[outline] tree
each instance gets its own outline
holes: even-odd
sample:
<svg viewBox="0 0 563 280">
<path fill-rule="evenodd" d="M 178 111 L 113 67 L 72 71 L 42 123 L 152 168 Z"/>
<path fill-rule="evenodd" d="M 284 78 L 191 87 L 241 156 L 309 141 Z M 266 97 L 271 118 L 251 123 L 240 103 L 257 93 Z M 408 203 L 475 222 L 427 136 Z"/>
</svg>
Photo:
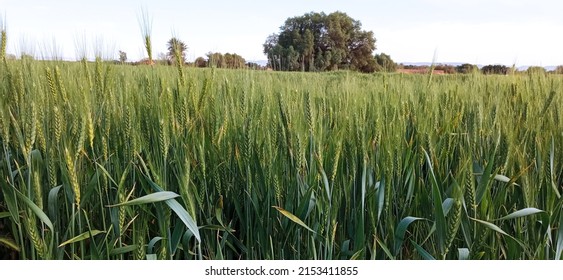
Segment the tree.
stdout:
<svg viewBox="0 0 563 280">
<path fill-rule="evenodd" d="M 281 47 L 278 42 L 278 38 L 279 38 L 278 34 L 272 34 L 267 37 L 267 38 L 264 44 L 263 45 L 264 52 L 267 56 L 268 60 L 268 66 L 273 69 L 276 70 L 282 70 L 278 68 L 280 65 L 278 59 L 281 53 Z"/>
<path fill-rule="evenodd" d="M 181 65 L 185 64 L 186 59 L 185 58 L 185 53 L 187 49 L 187 45 L 182 41 L 175 37 L 173 37 L 168 41 L 167 46 L 168 51 L 167 56 L 169 61 L 178 65 Z"/>
<path fill-rule="evenodd" d="M 557 66 L 555 70 L 555 73 L 558 74 L 563 74 L 563 65 L 559 65 L 561 66 Z"/>
<path fill-rule="evenodd" d="M 119 60 L 121 64 L 124 64 L 127 60 L 127 56 L 126 52 L 119 50 Z"/>
<path fill-rule="evenodd" d="M 206 62 L 205 58 L 201 57 L 197 57 L 194 62 L 194 64 L 196 67 L 203 68 L 207 66 L 207 60 Z"/>
<path fill-rule="evenodd" d="M 456 72 L 463 74 L 469 74 L 477 72 L 479 70 L 478 66 L 471 64 L 466 63 L 456 67 Z"/>
<path fill-rule="evenodd" d="M 217 52 L 214 53 L 210 52 L 209 52 L 205 55 L 208 57 L 207 61 L 208 67 L 225 68 L 225 63 L 224 58 L 222 54 Z"/>
<path fill-rule="evenodd" d="M 484 74 L 498 74 L 505 75 L 507 74 L 509 69 L 507 66 L 501 65 L 486 65 L 488 66 L 484 66 L 481 70 Z"/>
<path fill-rule="evenodd" d="M 323 71 L 341 69 L 350 69 L 365 72 L 372 72 L 376 70 L 377 64 L 373 55 L 375 48 L 375 40 L 373 32 L 361 30 L 361 22 L 353 19 L 343 12 L 336 12 L 329 14 L 312 12 L 296 17 L 288 18 L 280 29 L 280 33 L 269 35 L 263 45 L 263 49 L 268 58 L 268 65 L 275 70 L 296 71 Z"/>
<path fill-rule="evenodd" d="M 235 69 L 239 69 L 244 68 L 246 63 L 245 59 L 241 56 L 235 53 L 231 54 L 227 52 L 224 56 L 225 64 L 226 68 Z"/>
<path fill-rule="evenodd" d="M 382 54 L 376 54 L 375 57 L 374 56 L 377 66 L 376 71 L 387 72 L 395 72 L 397 68 L 397 64 L 392 60 L 390 56 L 384 53 L 380 53 Z"/>
<path fill-rule="evenodd" d="M 246 63 L 245 59 L 241 56 L 235 53 L 231 54 L 231 53 L 222 54 L 218 52 L 212 53 L 214 52 L 210 52 L 205 55 L 208 57 L 207 62 L 207 66 L 212 67 L 220 68 L 239 69 L 246 67 Z M 196 65 L 200 65 L 201 61 L 198 63 L 196 58 Z"/>
<path fill-rule="evenodd" d="M 454 74 L 457 72 L 455 67 L 451 65 L 445 64 L 439 64 L 434 67 L 434 71 L 435 70 L 443 71 L 443 73 L 448 74 Z"/>
<path fill-rule="evenodd" d="M 530 75 L 535 74 L 546 74 L 547 72 L 545 68 L 538 66 L 530 66 L 532 67 L 527 67 L 529 68 L 525 71 Z"/>
</svg>

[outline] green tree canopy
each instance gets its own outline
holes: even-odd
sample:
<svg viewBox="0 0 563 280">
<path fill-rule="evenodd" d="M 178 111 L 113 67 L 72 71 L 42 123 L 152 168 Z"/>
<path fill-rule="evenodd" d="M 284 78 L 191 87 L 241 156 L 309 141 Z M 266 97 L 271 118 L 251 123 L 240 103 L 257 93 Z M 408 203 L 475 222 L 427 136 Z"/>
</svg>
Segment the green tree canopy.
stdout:
<svg viewBox="0 0 563 280">
<path fill-rule="evenodd" d="M 546 74 L 547 72 L 545 68 L 544 67 L 536 66 L 531 66 L 525 71 L 529 74 Z"/>
<path fill-rule="evenodd" d="M 197 67 L 205 67 L 207 66 L 207 62 L 205 58 L 201 57 L 197 57 L 194 62 L 194 65 Z"/>
<path fill-rule="evenodd" d="M 226 68 L 226 64 L 224 58 L 224 57 L 221 53 L 217 52 L 213 53 L 214 52 L 209 52 L 206 54 L 207 58 L 208 67 L 225 68 Z"/>
<path fill-rule="evenodd" d="M 170 61 L 177 64 L 183 65 L 186 61 L 185 57 L 185 53 L 187 49 L 187 45 L 182 41 L 175 37 L 173 37 L 168 41 L 167 45 L 168 51 L 167 55 L 169 60 Z"/>
<path fill-rule="evenodd" d="M 485 74 L 498 74 L 505 75 L 508 73 L 509 69 L 507 66 L 501 65 L 486 65 L 480 70 Z"/>
<path fill-rule="evenodd" d="M 206 54 L 207 58 L 208 56 L 207 63 L 209 67 L 223 68 L 238 69 L 245 68 L 246 61 L 243 57 L 235 53 L 232 54 L 230 53 L 223 54 L 218 52 L 212 53 L 214 52 L 210 52 Z"/>
<path fill-rule="evenodd" d="M 376 71 L 385 72 L 395 72 L 397 68 L 397 64 L 392 60 L 390 56 L 384 53 L 380 53 L 382 54 L 376 54 L 375 57 L 375 61 L 377 66 Z"/>
<path fill-rule="evenodd" d="M 238 69 L 245 68 L 246 61 L 243 57 L 235 53 L 231 54 L 227 52 L 224 56 L 225 63 L 227 68 L 234 69 Z"/>
<path fill-rule="evenodd" d="M 294 71 L 321 71 L 341 69 L 350 69 L 365 72 L 372 72 L 376 70 L 376 63 L 373 54 L 376 40 L 372 31 L 365 31 L 361 29 L 361 23 L 342 12 L 336 12 L 329 14 L 312 12 L 296 17 L 288 18 L 280 29 L 279 33 L 269 35 L 263 45 L 264 51 L 269 61 L 269 66 L 275 70 Z"/>
<path fill-rule="evenodd" d="M 466 63 L 463 64 L 458 66 L 457 65 L 456 70 L 457 72 L 463 74 L 469 74 L 474 73 L 479 71 L 479 69 L 477 65 L 470 64 Z"/>
<path fill-rule="evenodd" d="M 119 53 L 119 59 L 120 63 L 124 64 L 127 60 L 127 56 L 126 52 L 120 50 Z"/>
</svg>

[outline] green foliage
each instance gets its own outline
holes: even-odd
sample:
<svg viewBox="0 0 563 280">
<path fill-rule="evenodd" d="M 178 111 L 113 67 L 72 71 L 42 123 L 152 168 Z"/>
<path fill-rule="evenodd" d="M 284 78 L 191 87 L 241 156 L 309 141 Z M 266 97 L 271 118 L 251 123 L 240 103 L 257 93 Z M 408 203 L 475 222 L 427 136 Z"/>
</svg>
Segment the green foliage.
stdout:
<svg viewBox="0 0 563 280">
<path fill-rule="evenodd" d="M 241 56 L 235 53 L 231 54 L 227 52 L 224 56 L 225 64 L 226 64 L 226 68 L 233 69 L 241 69 L 245 67 L 246 63 L 245 59 Z"/>
<path fill-rule="evenodd" d="M 381 72 L 395 72 L 397 68 L 397 64 L 392 60 L 390 56 L 384 53 L 380 53 L 382 54 L 376 54 L 375 57 L 375 61 L 377 65 L 376 67 L 376 71 Z"/>
<path fill-rule="evenodd" d="M 239 55 L 235 53 L 231 54 L 230 53 L 222 54 L 217 52 L 215 53 L 210 52 L 206 54 L 208 58 L 207 61 L 207 66 L 210 67 L 221 68 L 236 69 L 240 69 L 245 68 L 246 64 L 245 59 Z M 196 62 L 197 65 L 202 65 L 202 61 Z M 200 67 L 202 66 L 197 66 Z"/>
<path fill-rule="evenodd" d="M 476 65 L 466 63 L 456 67 L 455 69 L 458 73 L 465 74 L 470 74 L 478 72 L 479 70 L 478 66 Z"/>
<path fill-rule="evenodd" d="M 531 75 L 538 74 L 540 75 L 547 74 L 547 72 L 545 68 L 544 67 L 536 66 L 530 66 L 532 67 L 528 67 L 528 70 L 527 68 L 526 72 Z"/>
<path fill-rule="evenodd" d="M 373 56 L 376 41 L 372 31 L 365 31 L 361 29 L 361 23 L 342 12 L 334 12 L 330 14 L 312 12 L 296 17 L 288 18 L 280 29 L 279 34 L 270 34 L 263 45 L 264 53 L 268 58 L 270 67 L 275 70 L 290 71 L 322 71 L 342 69 L 349 69 L 364 72 L 373 72 L 378 67 Z"/>
<path fill-rule="evenodd" d="M 344 71 L 325 73 L 275 73 L 262 71 L 186 68 L 184 74 L 167 66 L 132 66 L 97 62 L 90 67 L 84 62 L 14 61 L 2 62 L 0 74 L 0 250 L 2 257 L 20 259 L 560 259 L 563 251 L 562 209 L 563 157 L 562 112 L 557 105 L 563 102 L 561 77 L 554 75 L 487 76 L 478 74 L 433 76 L 380 73 L 369 75 Z"/>
<path fill-rule="evenodd" d="M 505 75 L 509 73 L 509 69 L 507 66 L 501 65 L 487 65 L 483 67 L 482 66 L 481 70 L 483 74 L 494 74 Z"/>
<path fill-rule="evenodd" d="M 177 65 L 182 65 L 186 62 L 185 53 L 187 50 L 187 45 L 182 41 L 175 37 L 172 37 L 167 43 L 167 49 L 168 51 L 167 56 L 169 60 L 173 63 Z"/>
<path fill-rule="evenodd" d="M 446 74 L 455 74 L 457 72 L 455 67 L 451 65 L 447 65 L 439 64 L 434 66 L 434 70 L 438 70 L 442 71 Z"/>
<path fill-rule="evenodd" d="M 207 67 L 207 60 L 205 58 L 201 57 L 197 57 L 194 62 L 194 64 L 195 66 L 200 68 Z"/>
<path fill-rule="evenodd" d="M 127 59 L 127 55 L 126 52 L 120 50 L 119 53 L 119 62 L 122 64 L 126 63 Z"/>
</svg>

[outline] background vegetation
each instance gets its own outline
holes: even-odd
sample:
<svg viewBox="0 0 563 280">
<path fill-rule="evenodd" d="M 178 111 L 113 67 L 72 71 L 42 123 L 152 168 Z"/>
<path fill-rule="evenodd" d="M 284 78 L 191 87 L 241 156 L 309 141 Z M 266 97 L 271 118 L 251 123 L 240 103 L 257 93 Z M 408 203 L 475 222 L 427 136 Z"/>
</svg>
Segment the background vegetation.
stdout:
<svg viewBox="0 0 563 280">
<path fill-rule="evenodd" d="M 273 34 L 269 36 L 263 46 L 270 65 L 274 70 L 293 71 L 321 71 L 343 69 L 350 69 L 365 72 L 374 72 L 377 64 L 373 56 L 376 41 L 373 32 L 361 30 L 361 23 L 342 12 L 334 12 L 330 14 L 312 12 L 296 17 L 288 18 L 280 29 L 279 34 Z"/>
</svg>

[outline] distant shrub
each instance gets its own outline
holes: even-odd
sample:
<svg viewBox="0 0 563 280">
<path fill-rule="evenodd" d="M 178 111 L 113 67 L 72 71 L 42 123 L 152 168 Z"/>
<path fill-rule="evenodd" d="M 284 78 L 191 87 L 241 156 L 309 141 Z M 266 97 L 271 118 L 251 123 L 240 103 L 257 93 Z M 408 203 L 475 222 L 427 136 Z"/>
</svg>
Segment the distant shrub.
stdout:
<svg viewBox="0 0 563 280">
<path fill-rule="evenodd" d="M 197 67 L 202 68 L 207 67 L 207 63 L 206 59 L 202 57 L 199 57 L 195 59 L 194 64 Z"/>
<path fill-rule="evenodd" d="M 483 74 L 496 74 L 505 75 L 508 73 L 509 69 L 507 66 L 501 65 L 485 65 L 481 70 Z"/>
<path fill-rule="evenodd" d="M 440 70 L 447 74 L 455 74 L 457 72 L 455 67 L 451 65 L 438 65 L 434 67 L 434 70 Z"/>
<path fill-rule="evenodd" d="M 529 74 L 546 74 L 547 72 L 545 68 L 538 66 L 534 66 L 530 67 L 525 71 Z"/>
<path fill-rule="evenodd" d="M 463 74 L 468 74 L 473 73 L 479 71 L 479 70 L 478 66 L 471 64 L 466 63 L 456 67 L 456 72 Z"/>
<path fill-rule="evenodd" d="M 392 60 L 390 56 L 384 53 L 380 53 L 382 54 L 377 54 L 374 56 L 376 64 L 374 65 L 375 67 L 375 71 L 382 72 L 395 72 L 397 69 L 397 64 Z M 372 71 L 368 71 L 366 72 L 370 72 Z"/>
</svg>

